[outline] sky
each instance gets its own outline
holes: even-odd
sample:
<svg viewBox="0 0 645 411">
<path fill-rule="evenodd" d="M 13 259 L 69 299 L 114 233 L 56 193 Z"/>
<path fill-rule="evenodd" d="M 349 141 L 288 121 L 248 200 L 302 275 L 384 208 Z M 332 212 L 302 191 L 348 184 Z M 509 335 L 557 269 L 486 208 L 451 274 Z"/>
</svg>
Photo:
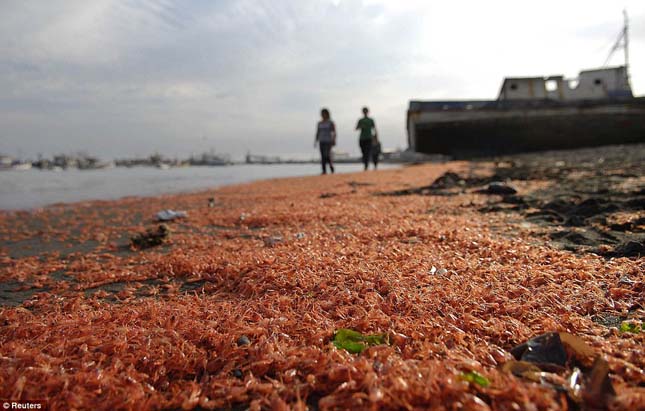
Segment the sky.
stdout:
<svg viewBox="0 0 645 411">
<path fill-rule="evenodd" d="M 628 10 L 630 21 L 630 70 L 632 87 L 636 95 L 645 95 L 645 3 L 641 0 L 533 1 L 323 0 L 0 0 L 0 152 L 24 158 L 83 151 L 105 159 L 148 155 L 157 152 L 174 158 L 211 150 L 241 158 L 245 153 L 300 156 L 314 156 L 313 136 L 321 107 L 328 107 L 338 130 L 338 150 L 358 154 L 358 135 L 354 128 L 364 106 L 369 106 L 384 148 L 407 148 L 405 117 L 409 100 L 495 99 L 504 76 L 577 75 L 579 70 L 602 66 L 623 25 L 623 9 Z M 622 50 L 613 57 L 611 64 L 623 64 Z"/>
</svg>

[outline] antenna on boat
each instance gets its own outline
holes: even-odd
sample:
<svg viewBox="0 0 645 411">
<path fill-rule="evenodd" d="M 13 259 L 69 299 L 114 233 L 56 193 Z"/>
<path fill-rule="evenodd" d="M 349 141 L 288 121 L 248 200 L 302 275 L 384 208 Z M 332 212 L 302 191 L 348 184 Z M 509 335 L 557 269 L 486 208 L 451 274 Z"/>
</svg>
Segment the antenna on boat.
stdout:
<svg viewBox="0 0 645 411">
<path fill-rule="evenodd" d="M 629 56 L 628 47 L 629 43 L 628 30 L 628 18 L 627 11 L 623 9 L 624 20 L 624 24 L 623 28 L 619 34 L 617 39 L 610 51 L 603 65 L 605 67 L 607 66 L 610 60 L 616 51 L 622 48 L 624 51 L 625 67 L 627 71 L 629 63 Z"/>
<path fill-rule="evenodd" d="M 623 10 L 624 22 L 623 28 L 619 34 L 616 41 L 612 47 L 602 67 L 607 67 L 610 60 L 616 51 L 622 48 L 624 51 L 624 56 L 625 78 L 626 84 L 629 84 L 629 47 L 628 24 L 629 24 L 627 12 L 626 10 Z"/>
<path fill-rule="evenodd" d="M 627 13 L 626 9 L 623 10 L 624 20 L 624 36 L 623 34 L 624 40 L 624 49 L 625 67 L 626 75 L 627 79 L 629 77 L 628 73 L 629 63 L 629 43 L 628 28 L 629 22 Z"/>
</svg>

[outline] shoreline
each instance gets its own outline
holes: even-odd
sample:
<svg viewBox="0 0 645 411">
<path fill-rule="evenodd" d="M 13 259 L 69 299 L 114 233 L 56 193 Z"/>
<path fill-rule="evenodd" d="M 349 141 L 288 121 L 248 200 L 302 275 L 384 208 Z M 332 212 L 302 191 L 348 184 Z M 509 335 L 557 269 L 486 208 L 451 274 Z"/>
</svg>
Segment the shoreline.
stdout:
<svg viewBox="0 0 645 411">
<path fill-rule="evenodd" d="M 605 359 L 615 394 L 603 399 L 613 409 L 637 409 L 645 397 L 642 349 L 645 333 L 620 332 L 622 323 L 641 324 L 645 318 L 643 303 L 643 256 L 612 256 L 624 241 L 642 242 L 643 146 L 564 153 L 566 159 L 535 154 L 490 162 L 452 162 L 356 173 L 263 180 L 189 193 L 105 201 L 94 201 L 30 211 L 0 212 L 0 358 L 1 398 L 46 399 L 51 409 L 80 408 L 111 409 L 217 409 L 297 407 L 315 409 L 354 409 L 457 406 L 473 409 L 564 409 L 567 399 L 555 388 L 503 371 L 512 360 L 510 350 L 533 336 L 552 331 L 572 333 Z M 188 218 L 167 223 L 171 235 L 160 245 L 144 249 L 130 248 L 130 237 L 158 227 L 152 217 L 164 208 L 188 211 Z M 388 334 L 389 341 L 354 355 L 333 345 L 334 332 L 344 327 L 366 334 Z M 512 196 L 488 193 L 490 183 L 500 178 L 517 191 Z M 578 220 L 569 222 L 572 210 L 590 198 L 602 198 Z M 462 379 L 474 372 L 486 379 L 486 386 Z"/>
<path fill-rule="evenodd" d="M 305 164 L 270 165 L 271 170 L 265 169 L 266 165 L 251 165 L 229 166 L 226 168 L 214 168 L 197 166 L 163 170 L 142 167 L 125 169 L 46 171 L 37 170 L 17 171 L 6 171 L 0 174 L 0 183 L 5 183 L 0 193 L 0 212 L 33 210 L 53 205 L 70 204 L 87 201 L 107 201 L 133 197 L 149 197 L 187 193 L 218 188 L 227 185 L 260 180 L 266 178 L 275 178 L 295 176 L 317 175 L 319 165 Z M 352 172 L 363 166 L 341 164 L 338 172 Z M 385 164 L 382 169 L 396 168 L 401 165 Z M 43 198 L 53 198 L 53 200 L 43 200 Z"/>
</svg>

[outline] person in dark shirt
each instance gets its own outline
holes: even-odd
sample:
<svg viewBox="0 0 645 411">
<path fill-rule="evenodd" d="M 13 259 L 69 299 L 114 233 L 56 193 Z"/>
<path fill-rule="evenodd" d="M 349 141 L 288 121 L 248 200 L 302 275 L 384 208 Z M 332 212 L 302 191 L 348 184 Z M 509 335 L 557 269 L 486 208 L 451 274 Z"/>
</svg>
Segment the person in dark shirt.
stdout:
<svg viewBox="0 0 645 411">
<path fill-rule="evenodd" d="M 376 129 L 374 120 L 367 115 L 369 111 L 367 107 L 363 107 L 362 111 L 363 113 L 363 118 L 359 119 L 355 130 L 360 130 L 359 143 L 362 154 L 362 160 L 364 165 L 364 169 L 367 170 L 372 152 L 372 147 L 374 140 L 378 141 Z"/>
<path fill-rule="evenodd" d="M 321 111 L 322 120 L 318 122 L 316 135 L 314 144 L 314 148 L 318 144 L 320 148 L 322 170 L 322 174 L 327 174 L 326 166 L 329 164 L 330 171 L 334 174 L 334 169 L 331 156 L 331 149 L 336 143 L 336 133 L 335 124 L 330 119 L 330 113 L 328 109 L 324 108 Z"/>
</svg>

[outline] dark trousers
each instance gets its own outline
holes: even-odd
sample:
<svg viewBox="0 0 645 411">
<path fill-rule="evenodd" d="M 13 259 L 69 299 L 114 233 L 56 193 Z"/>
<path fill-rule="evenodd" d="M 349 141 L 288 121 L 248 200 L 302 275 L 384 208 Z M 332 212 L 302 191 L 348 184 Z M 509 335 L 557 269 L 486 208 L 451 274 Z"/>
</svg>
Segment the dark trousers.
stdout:
<svg viewBox="0 0 645 411">
<path fill-rule="evenodd" d="M 334 168 L 332 163 L 331 154 L 332 143 L 324 143 L 319 143 L 321 158 L 322 171 L 326 174 L 327 170 L 326 167 L 329 163 L 330 170 L 333 174 Z"/>
<path fill-rule="evenodd" d="M 380 143 L 379 143 L 372 145 L 371 151 L 371 155 L 375 170 L 377 168 L 379 160 L 381 150 L 381 146 Z"/>
<path fill-rule="evenodd" d="M 362 159 L 365 169 L 367 170 L 370 159 L 371 153 L 372 143 L 371 139 L 360 139 L 359 142 L 362 154 Z"/>
</svg>

